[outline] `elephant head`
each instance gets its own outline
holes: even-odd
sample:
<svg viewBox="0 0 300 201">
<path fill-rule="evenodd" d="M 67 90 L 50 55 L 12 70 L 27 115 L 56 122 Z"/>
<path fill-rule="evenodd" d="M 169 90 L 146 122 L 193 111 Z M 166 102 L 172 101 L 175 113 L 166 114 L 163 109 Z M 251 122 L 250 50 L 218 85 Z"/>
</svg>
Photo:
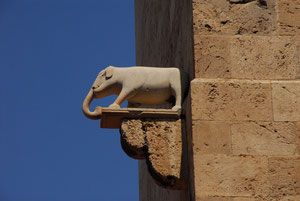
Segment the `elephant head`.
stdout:
<svg viewBox="0 0 300 201">
<path fill-rule="evenodd" d="M 90 90 L 83 103 L 82 108 L 84 114 L 87 118 L 96 120 L 101 118 L 102 111 L 102 107 L 96 107 L 94 111 L 92 113 L 89 108 L 89 107 L 94 98 L 101 98 L 110 95 L 119 93 L 118 92 L 118 88 L 115 83 L 115 81 L 113 78 L 112 80 L 114 67 L 111 66 L 109 67 L 99 73 L 95 81 Z"/>
</svg>

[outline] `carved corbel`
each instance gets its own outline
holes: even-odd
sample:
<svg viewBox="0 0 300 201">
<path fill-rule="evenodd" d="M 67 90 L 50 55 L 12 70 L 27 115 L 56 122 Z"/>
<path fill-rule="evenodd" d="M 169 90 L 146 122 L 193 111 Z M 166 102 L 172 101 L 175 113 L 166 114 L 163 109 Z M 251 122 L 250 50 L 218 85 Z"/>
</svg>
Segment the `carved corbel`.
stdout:
<svg viewBox="0 0 300 201">
<path fill-rule="evenodd" d="M 146 161 L 149 172 L 158 185 L 170 189 L 183 189 L 187 186 L 184 178 L 182 154 L 183 150 L 182 143 L 182 120 L 180 117 L 180 113 L 170 110 L 164 109 L 149 109 L 135 108 L 117 109 L 103 108 L 102 113 L 101 128 L 119 128 L 120 130 L 121 145 L 125 153 L 132 158 Z"/>
</svg>

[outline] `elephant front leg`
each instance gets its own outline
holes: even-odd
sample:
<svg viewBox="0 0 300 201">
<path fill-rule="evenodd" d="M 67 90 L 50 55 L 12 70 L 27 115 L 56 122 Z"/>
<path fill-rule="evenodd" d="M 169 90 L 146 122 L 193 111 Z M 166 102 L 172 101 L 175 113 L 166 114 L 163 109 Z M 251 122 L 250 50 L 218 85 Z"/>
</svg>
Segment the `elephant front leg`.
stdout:
<svg viewBox="0 0 300 201">
<path fill-rule="evenodd" d="M 114 109 L 120 108 L 120 107 L 122 104 L 123 103 L 127 100 L 134 96 L 137 93 L 134 91 L 126 89 L 122 89 L 119 95 L 113 104 L 110 105 L 109 108 L 116 108 Z"/>
</svg>

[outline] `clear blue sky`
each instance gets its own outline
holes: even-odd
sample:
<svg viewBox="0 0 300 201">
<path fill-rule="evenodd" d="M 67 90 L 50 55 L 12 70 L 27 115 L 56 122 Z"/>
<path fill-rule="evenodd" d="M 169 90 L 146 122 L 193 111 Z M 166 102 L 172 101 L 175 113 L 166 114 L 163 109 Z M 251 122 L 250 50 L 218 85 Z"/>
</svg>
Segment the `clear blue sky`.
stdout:
<svg viewBox="0 0 300 201">
<path fill-rule="evenodd" d="M 99 71 L 109 65 L 122 66 L 135 66 L 134 21 L 134 0 L 0 0 L 0 84 L 1 88 L 0 113 L 0 201 L 138 201 L 138 178 L 137 161 L 129 158 L 120 148 L 119 130 L 99 129 L 99 121 L 87 120 L 82 113 L 81 108 L 82 103 L 90 87 Z M 113 101 L 113 97 L 95 101 L 94 106 L 98 105 L 107 106 Z"/>
</svg>

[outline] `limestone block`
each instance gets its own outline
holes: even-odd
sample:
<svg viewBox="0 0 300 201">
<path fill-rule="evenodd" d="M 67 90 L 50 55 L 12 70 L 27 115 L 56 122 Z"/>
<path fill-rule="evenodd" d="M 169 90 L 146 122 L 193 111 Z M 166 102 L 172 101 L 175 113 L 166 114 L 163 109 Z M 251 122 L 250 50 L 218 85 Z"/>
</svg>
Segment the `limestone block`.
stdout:
<svg viewBox="0 0 300 201">
<path fill-rule="evenodd" d="M 194 156 L 195 170 L 195 190 L 197 197 L 212 196 L 245 196 L 268 195 L 269 191 L 268 170 L 268 162 L 267 158 L 263 157 L 241 156 L 214 155 L 210 154 L 204 155 L 199 154 Z"/>
<path fill-rule="evenodd" d="M 262 196 L 251 197 L 247 198 L 243 197 L 237 197 L 232 200 L 234 201 L 299 201 L 300 199 L 300 197 L 287 196 L 283 197 L 273 196 L 269 195 L 271 196 L 260 197 Z"/>
<path fill-rule="evenodd" d="M 193 142 L 194 148 L 193 146 L 194 153 L 201 154 L 210 154 L 214 153 L 219 154 L 231 154 L 231 138 L 230 125 L 228 122 L 216 121 L 204 121 L 196 120 L 198 121 L 193 121 Z"/>
<path fill-rule="evenodd" d="M 193 4 L 194 20 L 194 34 L 201 34 L 206 35 L 215 34 L 232 35 L 241 34 L 257 34 L 262 35 L 274 33 L 276 24 L 275 17 L 275 5 L 274 0 L 206 0 L 194 0 Z"/>
<path fill-rule="evenodd" d="M 234 200 L 232 201 L 266 201 L 268 200 L 253 198 L 255 197 L 246 198 L 248 197 L 236 197 L 232 199 Z"/>
<path fill-rule="evenodd" d="M 272 118 L 271 95 L 271 82 L 265 81 L 230 80 L 214 79 L 196 79 L 191 82 L 192 106 L 192 119 L 209 120 L 218 120 L 222 121 L 239 120 L 259 120 L 270 121 Z"/>
<path fill-rule="evenodd" d="M 279 0 L 277 1 L 278 13 L 278 14 L 279 34 L 284 35 L 295 35 L 300 34 L 300 0 Z"/>
<path fill-rule="evenodd" d="M 274 120 L 277 121 L 300 121 L 300 81 L 296 80 L 294 81 L 276 81 L 272 82 L 272 94 L 273 100 Z"/>
<path fill-rule="evenodd" d="M 299 58 L 298 45 L 295 39 L 290 37 L 281 36 L 277 37 L 262 36 L 256 37 L 245 36 L 232 39 L 231 44 L 230 52 L 231 58 L 231 73 L 233 78 L 265 79 L 295 79 L 296 77 L 297 71 L 300 67 L 299 62 Z"/>
<path fill-rule="evenodd" d="M 295 40 L 297 45 L 297 49 L 298 57 L 297 55 L 298 59 L 298 63 L 300 64 L 300 33 L 299 35 L 295 37 Z M 298 69 L 297 67 L 296 74 L 296 79 L 300 79 L 300 66 Z"/>
<path fill-rule="evenodd" d="M 269 159 L 269 168 L 270 178 L 271 194 L 274 196 L 280 197 L 291 196 L 300 196 L 300 158 L 298 158 L 292 157 L 288 158 L 273 157 Z"/>
<path fill-rule="evenodd" d="M 296 122 L 296 129 L 297 137 L 296 142 L 298 146 L 298 150 L 300 151 L 300 122 Z"/>
<path fill-rule="evenodd" d="M 259 200 L 255 198 L 251 197 L 253 198 L 241 197 L 236 197 L 232 199 L 234 200 L 232 201 L 265 201 L 267 200 L 259 199 Z"/>
<path fill-rule="evenodd" d="M 286 196 L 288 197 L 284 197 L 279 200 L 286 201 L 300 201 L 300 196 L 294 196 L 296 197 L 292 196 Z"/>
<path fill-rule="evenodd" d="M 123 149 L 127 155 L 135 159 L 143 159 L 146 157 L 145 154 L 145 150 L 143 150 L 143 147 L 146 146 L 145 140 L 145 136 L 142 129 L 143 125 L 143 124 L 142 120 L 136 119 L 138 120 L 132 120 L 124 119 L 121 125 L 121 133 L 120 131 L 121 139 L 121 144 Z"/>
<path fill-rule="evenodd" d="M 207 197 L 197 197 L 197 201 L 199 200 L 200 201 L 233 201 L 233 198 L 231 197 L 222 197 L 214 196 L 211 196 Z"/>
<path fill-rule="evenodd" d="M 233 123 L 231 127 L 232 135 L 232 149 L 234 155 L 265 155 L 270 156 L 281 155 L 285 155 L 287 156 L 292 155 L 299 154 L 299 149 L 296 143 L 297 136 L 295 123 L 291 122 L 243 122 L 239 123 Z"/>
<path fill-rule="evenodd" d="M 296 38 L 288 36 L 241 36 L 237 37 L 221 36 L 204 36 L 197 34 L 199 35 L 195 35 L 195 44 L 194 48 L 195 54 L 195 76 L 199 78 L 238 78 L 261 79 L 294 79 L 300 76 L 300 38 Z"/>
<path fill-rule="evenodd" d="M 195 71 L 195 77 L 208 78 L 226 78 L 231 77 L 230 67 L 230 63 L 228 51 L 230 48 L 230 38 L 226 37 L 218 36 L 207 36 L 195 35 L 194 43 Z"/>
<path fill-rule="evenodd" d="M 123 150 L 131 157 L 137 159 L 146 159 L 147 166 L 150 173 L 157 183 L 158 184 L 166 188 L 173 189 L 185 189 L 186 182 L 183 177 L 182 148 L 182 135 L 181 120 L 173 119 L 123 119 L 121 125 L 120 134 L 121 132 L 121 141 Z"/>
<path fill-rule="evenodd" d="M 146 140 L 148 151 L 147 149 L 147 153 L 148 163 L 151 163 L 151 168 L 159 174 L 164 178 L 171 177 L 180 178 L 181 171 L 181 152 L 182 154 L 181 124 L 180 126 L 181 121 L 160 121 L 154 120 L 152 121 L 147 121 L 143 124 L 146 136 Z M 175 184 L 167 184 L 173 180 L 166 179 L 166 185 L 173 185 Z"/>
</svg>

